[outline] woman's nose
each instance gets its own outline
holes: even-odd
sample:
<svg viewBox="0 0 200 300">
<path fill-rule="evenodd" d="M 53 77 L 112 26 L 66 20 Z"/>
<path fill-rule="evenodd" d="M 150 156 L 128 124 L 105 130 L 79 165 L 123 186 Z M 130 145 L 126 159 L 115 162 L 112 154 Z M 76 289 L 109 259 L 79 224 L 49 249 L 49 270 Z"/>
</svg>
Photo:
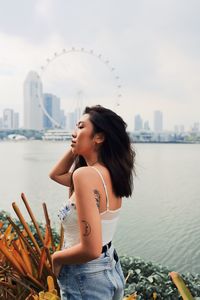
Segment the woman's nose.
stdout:
<svg viewBox="0 0 200 300">
<path fill-rule="evenodd" d="M 75 138 L 76 136 L 76 131 L 75 129 L 72 133 L 72 137 Z"/>
</svg>

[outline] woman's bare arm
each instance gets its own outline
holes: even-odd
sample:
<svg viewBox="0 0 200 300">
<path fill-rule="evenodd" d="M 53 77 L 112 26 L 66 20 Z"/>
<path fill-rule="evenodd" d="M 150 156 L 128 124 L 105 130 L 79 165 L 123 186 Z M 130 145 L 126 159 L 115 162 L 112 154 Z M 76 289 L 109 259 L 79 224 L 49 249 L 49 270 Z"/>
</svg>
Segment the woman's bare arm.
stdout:
<svg viewBox="0 0 200 300">
<path fill-rule="evenodd" d="M 76 205 L 77 209 L 79 226 L 80 230 L 80 243 L 70 248 L 64 249 L 60 251 L 55 252 L 52 257 L 54 266 L 59 265 L 65 264 L 84 263 L 88 261 L 92 260 L 100 256 L 102 248 L 102 243 L 101 222 L 98 208 L 96 202 L 94 191 L 97 187 L 96 184 L 99 180 L 98 175 L 94 174 L 94 170 L 87 167 L 83 167 L 78 169 L 74 172 L 73 177 L 76 199 Z"/>
<path fill-rule="evenodd" d="M 72 151 L 73 150 L 69 149 L 62 158 L 58 162 L 51 171 L 49 175 L 50 178 L 58 183 L 69 187 L 71 183 L 71 172 L 69 172 L 72 165 L 74 161 L 76 156 L 75 155 Z"/>
</svg>

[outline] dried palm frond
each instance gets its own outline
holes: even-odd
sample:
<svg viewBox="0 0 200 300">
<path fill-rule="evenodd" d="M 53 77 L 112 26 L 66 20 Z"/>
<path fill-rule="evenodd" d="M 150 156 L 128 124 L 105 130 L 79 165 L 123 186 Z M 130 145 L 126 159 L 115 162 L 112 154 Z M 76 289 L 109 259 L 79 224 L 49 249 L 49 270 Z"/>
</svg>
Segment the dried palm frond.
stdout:
<svg viewBox="0 0 200 300">
<path fill-rule="evenodd" d="M 54 240 L 47 208 L 44 202 L 43 206 L 46 223 L 45 228 L 42 233 L 34 215 L 28 203 L 28 200 L 23 192 L 21 196 L 32 222 L 37 235 L 32 232 L 31 225 L 28 224 L 22 214 L 19 208 L 15 202 L 12 205 L 15 212 L 19 220 L 18 222 L 7 216 L 7 223 L 2 221 L 0 223 L 0 299 L 35 299 L 43 299 L 37 294 L 41 291 L 50 293 L 53 292 L 48 289 L 48 280 L 54 282 L 56 287 L 52 289 L 53 291 L 54 298 L 48 298 L 49 299 L 58 299 L 59 289 L 56 279 L 52 271 L 51 253 L 62 246 L 58 245 L 63 241 L 60 241 L 56 246 Z M 52 295 L 48 294 L 49 297 Z"/>
</svg>

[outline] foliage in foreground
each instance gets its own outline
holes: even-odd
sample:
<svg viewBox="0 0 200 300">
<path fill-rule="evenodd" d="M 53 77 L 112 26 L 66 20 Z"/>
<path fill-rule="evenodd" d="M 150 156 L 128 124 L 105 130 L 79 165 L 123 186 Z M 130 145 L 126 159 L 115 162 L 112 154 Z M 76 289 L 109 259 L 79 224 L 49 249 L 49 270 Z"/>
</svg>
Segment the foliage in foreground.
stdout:
<svg viewBox="0 0 200 300">
<path fill-rule="evenodd" d="M 21 213 L 16 203 L 12 203 L 19 220 L 12 220 L 8 214 L 4 212 L 0 212 L 0 299 L 9 300 L 13 299 L 24 300 L 37 300 L 44 299 L 59 300 L 59 288 L 55 277 L 52 271 L 51 255 L 54 251 L 59 250 L 62 244 L 63 236 L 63 231 L 58 235 L 51 227 L 46 206 L 44 203 L 43 208 L 46 222 L 45 226 L 38 224 L 24 194 L 20 195 L 31 218 L 31 223 L 27 223 Z M 178 273 L 172 272 L 168 269 L 159 265 L 152 264 L 151 262 L 147 263 L 139 258 L 124 256 L 120 256 L 123 271 L 126 278 L 125 299 L 130 300 L 156 300 L 176 300 L 180 299 L 187 300 L 200 299 L 200 275 L 182 275 L 182 279 Z"/>
<path fill-rule="evenodd" d="M 0 229 L 1 229 L 0 238 L 0 299 L 8 300 L 15 299 L 21 300 L 28 299 L 38 299 L 33 297 L 41 291 L 48 291 L 47 278 L 52 278 L 59 293 L 59 290 L 56 279 L 52 271 L 51 253 L 61 248 L 59 243 L 58 245 L 55 244 L 47 209 L 45 203 L 43 203 L 43 207 L 46 223 L 43 232 L 41 230 L 41 226 L 39 226 L 24 194 L 21 195 L 21 196 L 32 221 L 32 226 L 36 230 L 32 230 L 25 220 L 18 207 L 15 202 L 12 205 L 14 210 L 18 217 L 19 222 L 13 221 L 10 217 L 5 215 L 1 216 Z M 61 238 L 60 243 L 62 243 L 62 233 Z"/>
<path fill-rule="evenodd" d="M 184 282 L 181 282 L 180 275 L 175 275 L 179 273 L 172 272 L 168 268 L 148 262 L 148 263 L 139 258 L 127 256 L 120 256 L 122 267 L 126 280 L 125 295 L 134 295 L 135 298 L 131 298 L 129 299 L 146 300 L 152 299 L 163 300 L 179 300 L 177 299 L 191 300 L 200 296 L 200 275 L 196 275 L 188 274 L 188 276 L 181 274 L 182 279 L 183 278 Z M 186 293 L 186 289 L 192 292 Z M 183 285 L 185 281 L 185 283 L 188 288 Z"/>
</svg>

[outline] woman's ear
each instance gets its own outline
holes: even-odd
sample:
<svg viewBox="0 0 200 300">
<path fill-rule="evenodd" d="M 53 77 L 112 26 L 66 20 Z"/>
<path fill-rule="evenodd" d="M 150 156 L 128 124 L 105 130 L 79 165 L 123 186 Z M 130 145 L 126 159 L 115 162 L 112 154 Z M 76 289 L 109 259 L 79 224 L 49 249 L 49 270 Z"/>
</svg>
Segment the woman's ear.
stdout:
<svg viewBox="0 0 200 300">
<path fill-rule="evenodd" d="M 94 140 L 96 144 L 100 144 L 104 142 L 105 138 L 105 137 L 104 133 L 96 133 L 94 139 Z"/>
</svg>

